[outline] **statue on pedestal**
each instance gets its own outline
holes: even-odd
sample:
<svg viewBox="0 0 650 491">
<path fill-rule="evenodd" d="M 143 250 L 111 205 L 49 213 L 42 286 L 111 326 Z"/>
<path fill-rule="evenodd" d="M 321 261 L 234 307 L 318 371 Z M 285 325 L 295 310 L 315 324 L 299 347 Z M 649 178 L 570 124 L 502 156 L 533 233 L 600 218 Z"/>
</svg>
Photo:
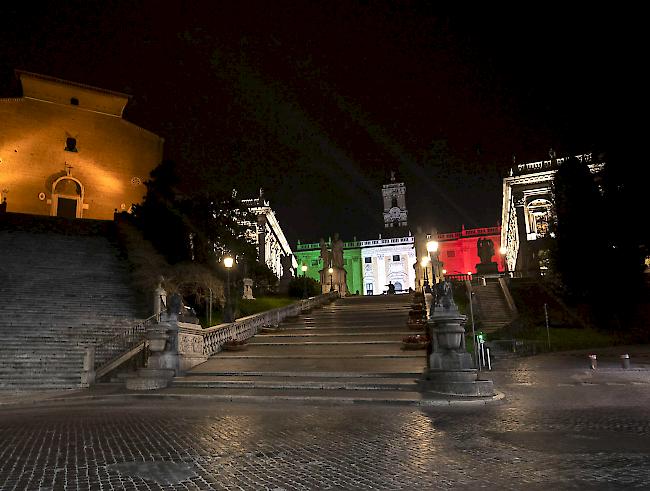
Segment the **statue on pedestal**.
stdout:
<svg viewBox="0 0 650 491">
<path fill-rule="evenodd" d="M 331 260 L 333 268 L 344 268 L 343 251 L 343 241 L 339 237 L 338 233 L 334 233 L 334 240 L 332 244 Z"/>
<path fill-rule="evenodd" d="M 477 254 L 480 259 L 480 263 L 476 265 L 477 274 L 494 274 L 498 272 L 498 267 L 497 263 L 492 261 L 492 259 L 495 254 L 495 249 L 493 240 L 488 238 L 479 238 L 477 241 Z"/>
<path fill-rule="evenodd" d="M 326 269 L 330 267 L 332 258 L 331 255 L 330 251 L 328 250 L 327 245 L 322 237 L 320 240 L 320 248 L 321 250 L 320 257 L 322 260 L 323 265 L 323 269 Z"/>
</svg>

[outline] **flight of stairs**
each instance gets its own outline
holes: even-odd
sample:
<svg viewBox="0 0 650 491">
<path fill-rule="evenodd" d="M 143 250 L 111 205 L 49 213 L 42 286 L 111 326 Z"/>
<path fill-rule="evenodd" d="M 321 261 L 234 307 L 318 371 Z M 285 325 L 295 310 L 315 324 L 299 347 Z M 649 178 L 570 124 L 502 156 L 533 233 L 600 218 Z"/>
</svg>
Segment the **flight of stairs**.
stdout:
<svg viewBox="0 0 650 491">
<path fill-rule="evenodd" d="M 426 350 L 402 350 L 402 338 L 416 333 L 406 326 L 412 295 L 383 295 L 371 297 L 352 297 L 341 299 L 303 316 L 283 322 L 277 331 L 259 334 L 252 338 L 244 351 L 218 353 L 206 362 L 193 368 L 183 377 L 176 377 L 170 390 L 179 390 L 185 388 L 200 389 L 227 397 L 237 398 L 262 397 L 309 400 L 384 401 L 395 403 L 416 402 L 422 397 L 417 391 L 417 380 L 426 366 Z"/>
<path fill-rule="evenodd" d="M 498 282 L 488 282 L 484 285 L 472 286 L 472 290 L 475 294 L 475 300 L 477 308 L 477 315 L 481 322 L 481 328 L 483 332 L 488 333 L 493 332 L 501 328 L 507 324 L 512 320 L 513 316 L 508 306 L 500 286 Z"/>
<path fill-rule="evenodd" d="M 118 251 L 104 235 L 107 226 L 96 223 L 88 225 L 89 230 L 77 230 L 85 227 L 77 222 L 69 228 L 77 231 L 69 235 L 60 231 L 65 228 L 64 218 L 40 217 L 46 227 L 16 227 L 0 222 L 0 390 L 31 390 L 76 388 L 80 386 L 85 347 L 114 337 L 136 321 L 137 309 L 128 280 L 128 271 L 124 260 L 119 258 Z M 111 354 L 99 351 L 97 355 L 98 359 L 106 358 Z"/>
</svg>

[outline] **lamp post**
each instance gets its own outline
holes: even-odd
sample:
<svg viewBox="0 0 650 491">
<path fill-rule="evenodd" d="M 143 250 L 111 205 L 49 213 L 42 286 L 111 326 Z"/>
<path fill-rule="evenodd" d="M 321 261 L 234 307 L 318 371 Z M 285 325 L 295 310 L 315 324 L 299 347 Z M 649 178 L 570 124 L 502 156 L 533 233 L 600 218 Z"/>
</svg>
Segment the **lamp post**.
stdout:
<svg viewBox="0 0 650 491">
<path fill-rule="evenodd" d="M 481 370 L 481 365 L 480 360 L 478 356 L 478 348 L 476 338 L 474 321 L 473 310 L 473 297 L 474 293 L 472 291 L 471 282 L 466 280 L 466 286 L 469 303 L 470 315 L 471 324 L 472 332 L 473 345 L 474 355 L 474 362 L 478 367 L 479 373 Z"/>
<path fill-rule="evenodd" d="M 508 276 L 508 270 L 506 257 L 507 249 L 505 246 L 501 246 L 499 250 L 500 254 L 502 258 L 504 271 L 505 276 Z"/>
<path fill-rule="evenodd" d="M 437 254 L 439 245 L 438 241 L 432 240 L 426 243 L 426 247 L 429 257 L 430 261 L 434 261 L 432 268 L 432 281 L 434 284 L 437 283 L 439 274 L 438 273 L 439 263 Z M 435 259 L 431 260 L 431 255 L 433 252 Z"/>
<path fill-rule="evenodd" d="M 328 270 L 328 272 L 330 276 L 330 293 L 333 289 L 333 281 L 332 277 L 333 273 L 333 269 L 331 266 Z"/>
<path fill-rule="evenodd" d="M 231 256 L 226 256 L 223 260 L 223 262 L 227 272 L 227 276 L 226 303 L 224 311 L 224 321 L 228 323 L 233 322 L 233 315 L 231 302 L 230 287 L 230 270 L 233 266 L 234 260 Z"/>
<path fill-rule="evenodd" d="M 307 297 L 306 275 L 306 272 L 308 268 L 307 265 L 303 264 L 301 267 L 302 273 L 303 271 L 303 299 L 306 299 Z"/>
<path fill-rule="evenodd" d="M 431 258 L 427 256 L 423 256 L 425 257 L 422 257 L 420 262 L 422 269 L 423 267 L 424 274 L 424 278 L 423 291 L 426 291 L 429 287 L 428 271 L 428 266 L 431 262 Z M 433 277 L 433 273 L 432 271 L 432 275 Z"/>
</svg>

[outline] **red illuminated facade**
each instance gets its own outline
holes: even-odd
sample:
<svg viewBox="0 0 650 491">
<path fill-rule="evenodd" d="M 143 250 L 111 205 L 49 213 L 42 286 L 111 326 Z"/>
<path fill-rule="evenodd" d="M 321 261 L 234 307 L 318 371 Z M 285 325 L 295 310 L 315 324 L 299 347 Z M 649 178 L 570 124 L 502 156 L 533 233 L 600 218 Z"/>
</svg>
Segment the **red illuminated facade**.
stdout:
<svg viewBox="0 0 650 491">
<path fill-rule="evenodd" d="M 500 254 L 501 226 L 487 228 L 465 229 L 463 226 L 460 232 L 440 234 L 434 239 L 438 241 L 438 258 L 442 263 L 442 267 L 445 271 L 446 276 L 471 273 L 476 274 L 476 265 L 481 262 L 478 253 L 477 243 L 479 239 L 489 239 L 493 241 L 495 254 L 492 258 L 493 262 L 497 263 L 499 271 L 504 271 L 504 261 Z"/>
</svg>

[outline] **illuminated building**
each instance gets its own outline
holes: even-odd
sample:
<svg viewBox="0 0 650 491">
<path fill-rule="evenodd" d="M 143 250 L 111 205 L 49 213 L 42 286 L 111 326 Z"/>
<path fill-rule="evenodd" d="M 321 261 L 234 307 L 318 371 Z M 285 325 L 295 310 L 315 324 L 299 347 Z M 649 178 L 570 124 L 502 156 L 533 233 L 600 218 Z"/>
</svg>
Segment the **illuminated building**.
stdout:
<svg viewBox="0 0 650 491">
<path fill-rule="evenodd" d="M 523 275 L 544 273 L 548 260 L 547 253 L 549 241 L 553 239 L 549 226 L 552 220 L 554 212 L 552 193 L 552 185 L 555 173 L 560 165 L 566 158 L 555 158 L 555 153 L 551 151 L 549 160 L 520 164 L 511 169 L 510 175 L 503 180 L 502 224 L 501 241 L 505 249 L 505 257 L 508 270 Z M 591 173 L 595 175 L 602 170 L 604 164 L 593 161 L 590 153 L 574 157 L 583 162 L 588 162 Z"/>
<path fill-rule="evenodd" d="M 163 139 L 158 136 L 123 119 L 123 110 L 130 99 L 128 95 L 42 75 L 16 70 L 23 91 L 23 97 L 0 99 L 0 190 L 7 199 L 7 211 L 13 212 L 74 218 L 112 219 L 114 210 L 123 211 L 142 200 L 146 190 L 143 184 L 151 171 L 162 161 Z"/>
<path fill-rule="evenodd" d="M 407 228 L 406 185 L 402 182 L 396 182 L 394 172 L 391 176 L 391 182 L 382 186 L 382 193 L 384 208 L 384 232 L 375 239 L 344 242 L 343 253 L 344 265 L 347 275 L 347 290 L 352 293 L 358 292 L 363 295 L 378 295 L 387 291 L 389 282 L 393 284 L 397 292 L 406 291 L 410 288 L 415 288 L 415 270 L 416 256 L 414 246 L 414 238 Z M 295 253 L 298 264 L 307 266 L 306 275 L 320 282 L 319 271 L 325 267 L 322 262 L 319 243 L 303 243 L 299 241 Z M 331 250 L 331 238 L 326 241 Z"/>
<path fill-rule="evenodd" d="M 256 216 L 256 223 L 245 223 L 248 227 L 248 237 L 251 242 L 257 245 L 258 251 L 258 261 L 262 264 L 266 264 L 277 277 L 281 278 L 285 273 L 283 269 L 285 265 L 289 266 L 288 276 L 296 276 L 298 264 L 295 257 L 269 202 L 264 199 L 262 188 L 259 197 L 252 199 L 245 199 L 241 202 Z"/>
</svg>

